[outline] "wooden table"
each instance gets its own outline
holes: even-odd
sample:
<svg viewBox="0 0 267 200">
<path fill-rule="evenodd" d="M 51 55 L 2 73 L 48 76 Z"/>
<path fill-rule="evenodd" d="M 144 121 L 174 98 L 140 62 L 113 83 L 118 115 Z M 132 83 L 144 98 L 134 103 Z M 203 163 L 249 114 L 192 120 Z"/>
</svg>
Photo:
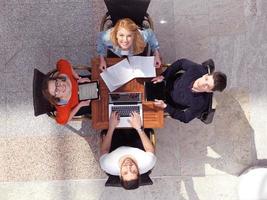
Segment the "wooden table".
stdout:
<svg viewBox="0 0 267 200">
<path fill-rule="evenodd" d="M 108 110 L 108 96 L 109 90 L 100 75 L 100 71 L 98 67 L 99 65 L 99 58 L 93 58 L 91 62 L 92 66 L 92 80 L 99 80 L 100 98 L 99 100 L 94 100 L 91 102 L 92 106 L 92 127 L 95 129 L 107 129 L 109 121 Z M 142 96 L 143 113 L 144 125 L 145 128 L 162 128 L 164 125 L 164 113 L 162 109 L 155 107 L 152 101 L 145 101 L 143 95 Z M 117 89 L 116 92 L 140 92 L 144 95 L 144 85 L 144 81 L 150 79 L 138 78 L 130 81 L 123 86 Z M 116 63 L 122 59 L 118 58 L 107 58 L 107 65 L 110 66 Z"/>
</svg>

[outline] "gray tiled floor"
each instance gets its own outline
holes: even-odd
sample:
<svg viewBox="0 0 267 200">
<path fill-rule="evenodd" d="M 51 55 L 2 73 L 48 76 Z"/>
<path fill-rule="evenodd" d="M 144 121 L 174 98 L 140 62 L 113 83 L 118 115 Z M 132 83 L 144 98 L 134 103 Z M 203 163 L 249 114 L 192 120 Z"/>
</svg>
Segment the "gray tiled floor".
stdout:
<svg viewBox="0 0 267 200">
<path fill-rule="evenodd" d="M 171 199 L 208 200 L 213 199 L 220 200 L 237 200 L 238 174 L 248 167 L 262 159 L 267 159 L 266 115 L 267 105 L 267 70 L 266 66 L 267 34 L 267 4 L 265 0 L 238 0 L 234 1 L 226 0 L 222 1 L 216 0 L 152 0 L 149 7 L 149 13 L 154 21 L 155 31 L 160 42 L 162 55 L 164 62 L 169 63 L 179 58 L 184 57 L 200 62 L 211 57 L 215 60 L 217 69 L 226 72 L 229 78 L 229 86 L 223 94 L 215 94 L 218 104 L 214 122 L 210 125 L 205 125 L 197 119 L 187 125 L 171 119 L 165 119 L 166 128 L 157 130 L 157 152 L 158 162 L 151 175 L 155 185 L 143 187 L 135 191 L 125 191 L 119 188 L 104 188 L 103 174 L 96 174 L 89 179 L 84 176 L 84 180 L 45 180 L 36 178 L 32 181 L 24 182 L 20 180 L 0 183 L 0 199 L 101 199 Z M 34 118 L 32 104 L 32 83 L 33 69 L 37 68 L 46 73 L 55 67 L 55 62 L 60 58 L 67 58 L 74 64 L 90 64 L 90 58 L 95 56 L 95 42 L 101 18 L 106 9 L 102 0 L 0 0 L 0 101 L 0 138 L 7 138 L 11 144 L 14 138 L 28 137 L 33 139 L 39 136 L 64 136 L 76 133 L 90 138 L 88 151 L 96 164 L 98 157 L 98 132 L 91 129 L 90 122 L 73 122 L 68 126 L 64 127 L 57 125 L 49 118 L 45 116 Z M 14 149 L 6 145 L 5 140 L 1 140 L 0 149 L 0 163 L 5 163 L 8 155 L 12 155 Z M 0 181 L 7 179 L 4 170 L 0 168 Z M 98 165 L 94 164 L 92 168 L 99 170 Z"/>
</svg>

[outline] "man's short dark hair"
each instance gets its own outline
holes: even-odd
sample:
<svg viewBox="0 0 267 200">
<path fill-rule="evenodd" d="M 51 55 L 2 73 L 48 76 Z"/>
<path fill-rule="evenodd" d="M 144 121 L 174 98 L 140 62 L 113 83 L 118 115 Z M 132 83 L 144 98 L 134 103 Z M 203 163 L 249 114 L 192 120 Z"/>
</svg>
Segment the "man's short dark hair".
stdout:
<svg viewBox="0 0 267 200">
<path fill-rule="evenodd" d="M 127 190 L 130 190 L 135 189 L 139 187 L 139 178 L 140 178 L 139 174 L 138 174 L 136 179 L 131 180 L 129 181 L 123 180 L 123 177 L 120 177 L 122 187 Z"/>
<path fill-rule="evenodd" d="M 212 74 L 214 81 L 214 86 L 212 90 L 213 91 L 218 91 L 222 92 L 226 87 L 227 83 L 227 78 L 225 74 L 221 72 L 217 71 L 218 72 L 213 72 Z"/>
</svg>

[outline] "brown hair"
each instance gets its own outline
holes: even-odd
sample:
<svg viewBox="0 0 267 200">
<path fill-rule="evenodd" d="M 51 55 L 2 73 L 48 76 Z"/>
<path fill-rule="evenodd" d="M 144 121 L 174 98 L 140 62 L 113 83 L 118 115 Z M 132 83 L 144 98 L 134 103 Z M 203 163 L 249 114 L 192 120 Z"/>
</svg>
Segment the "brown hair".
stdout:
<svg viewBox="0 0 267 200">
<path fill-rule="evenodd" d="M 138 167 L 137 163 L 133 160 L 131 159 L 133 163 L 137 166 L 138 171 L 137 172 L 137 177 L 136 179 L 128 180 L 124 180 L 122 176 L 120 176 L 120 180 L 121 184 L 124 189 L 129 190 L 135 189 L 139 187 L 139 182 L 140 176 Z"/>
<path fill-rule="evenodd" d="M 213 91 L 218 91 L 222 92 L 226 87 L 227 83 L 227 78 L 225 74 L 221 72 L 217 71 L 218 72 L 213 72 L 212 74 L 214 81 L 214 86 L 212 90 Z"/>
<path fill-rule="evenodd" d="M 136 179 L 135 179 L 128 181 L 122 179 L 124 178 L 121 178 L 121 184 L 124 189 L 129 190 L 135 189 L 139 187 L 139 178 L 140 178 L 139 174 L 138 174 Z"/>
<path fill-rule="evenodd" d="M 123 28 L 133 33 L 133 52 L 135 55 L 143 52 L 146 46 L 145 42 L 144 42 L 143 38 L 138 29 L 138 27 L 132 20 L 128 18 L 125 18 L 118 21 L 113 28 L 110 34 L 110 36 L 111 40 L 114 45 L 119 46 L 117 39 L 117 35 L 119 28 Z"/>
<path fill-rule="evenodd" d="M 50 94 L 50 92 L 48 90 L 48 85 L 49 81 L 55 80 L 55 82 L 58 78 L 59 79 L 63 81 L 66 81 L 66 79 L 67 78 L 58 76 L 52 77 L 54 76 L 47 75 L 44 79 L 42 83 L 42 93 L 45 98 L 53 105 L 56 106 L 60 100 L 60 98 L 58 98 Z"/>
</svg>

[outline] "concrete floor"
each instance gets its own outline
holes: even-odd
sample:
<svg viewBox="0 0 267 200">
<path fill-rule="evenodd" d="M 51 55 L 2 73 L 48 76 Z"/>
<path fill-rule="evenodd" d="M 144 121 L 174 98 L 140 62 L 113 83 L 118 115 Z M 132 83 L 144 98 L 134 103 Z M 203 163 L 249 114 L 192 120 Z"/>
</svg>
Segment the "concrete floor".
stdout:
<svg viewBox="0 0 267 200">
<path fill-rule="evenodd" d="M 99 131 L 93 130 L 89 121 L 79 122 L 72 122 L 67 126 L 59 126 L 51 119 L 46 116 L 34 117 L 32 103 L 32 80 L 34 67 L 46 73 L 55 67 L 56 61 L 60 58 L 67 58 L 74 64 L 89 64 L 92 57 L 96 56 L 95 49 L 96 34 L 99 30 L 100 20 L 106 10 L 103 0 L 0 0 L 0 109 L 0 200 L 49 200 L 53 199 L 76 200 L 120 199 L 171 200 L 237 200 L 238 176 L 247 168 L 256 164 L 266 164 L 267 154 L 266 120 L 267 100 L 266 62 L 267 38 L 267 1 L 263 0 L 189 0 L 152 0 L 149 7 L 149 12 L 154 22 L 156 34 L 160 42 L 162 55 L 165 63 L 170 63 L 179 58 L 185 57 L 200 63 L 209 58 L 214 58 L 218 70 L 226 72 L 229 82 L 227 90 L 215 96 L 218 104 L 214 122 L 207 126 L 198 120 L 186 124 L 167 118 L 165 129 L 157 129 L 157 163 L 151 175 L 154 185 L 142 187 L 134 191 L 126 191 L 120 188 L 104 188 L 106 176 L 98 167 L 99 151 Z"/>
</svg>

